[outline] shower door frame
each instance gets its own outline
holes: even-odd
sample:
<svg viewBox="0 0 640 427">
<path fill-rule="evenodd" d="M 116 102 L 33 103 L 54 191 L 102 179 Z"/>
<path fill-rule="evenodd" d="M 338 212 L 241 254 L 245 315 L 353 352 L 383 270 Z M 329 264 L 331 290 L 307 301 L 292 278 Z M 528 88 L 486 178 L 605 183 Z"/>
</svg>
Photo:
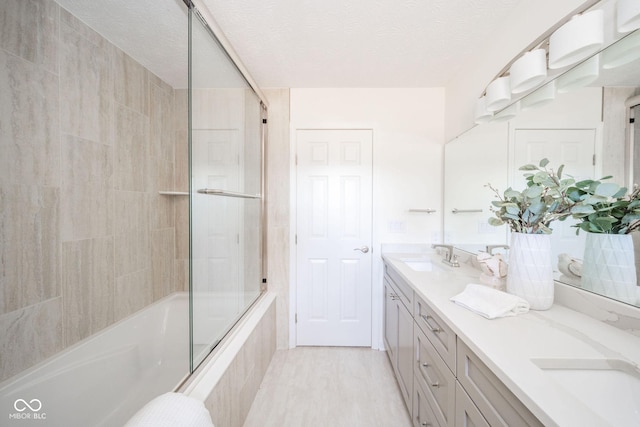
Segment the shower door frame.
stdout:
<svg viewBox="0 0 640 427">
<path fill-rule="evenodd" d="M 192 343 L 194 338 L 193 309 L 193 224 L 192 216 L 193 194 L 191 167 L 193 135 L 192 108 L 193 104 L 192 94 L 193 90 L 192 73 L 192 44 L 193 16 L 195 15 L 212 39 L 221 49 L 230 62 L 247 84 L 259 101 L 260 115 L 260 168 L 259 172 L 260 180 L 260 194 L 258 195 L 224 192 L 225 194 L 215 193 L 215 196 L 237 197 L 251 199 L 260 198 L 260 274 L 261 278 L 260 293 L 251 303 L 243 307 L 242 312 L 235 321 L 226 326 L 223 336 L 225 336 L 267 289 L 266 212 L 266 157 L 268 103 L 266 97 L 253 79 L 207 8 L 200 0 L 183 0 L 189 10 L 189 52 L 188 65 L 189 69 L 188 100 L 189 109 L 188 122 L 189 175 L 189 254 L 189 356 L 190 372 L 192 373 L 206 360 L 207 356 L 196 362 Z M 214 350 L 221 340 L 211 344 L 208 355 Z"/>
</svg>

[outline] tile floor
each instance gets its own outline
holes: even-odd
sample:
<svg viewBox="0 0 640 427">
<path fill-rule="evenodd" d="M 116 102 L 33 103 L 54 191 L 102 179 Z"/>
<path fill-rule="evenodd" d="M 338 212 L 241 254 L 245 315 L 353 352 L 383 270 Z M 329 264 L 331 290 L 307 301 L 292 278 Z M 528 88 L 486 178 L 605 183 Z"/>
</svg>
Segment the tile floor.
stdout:
<svg viewBox="0 0 640 427">
<path fill-rule="evenodd" d="M 300 347 L 289 350 L 280 350 L 275 353 L 243 427 L 311 427 L 315 426 L 334 427 L 378 426 L 383 427 L 411 427 L 411 420 L 403 401 L 386 353 L 365 348 L 323 347 Z"/>
</svg>

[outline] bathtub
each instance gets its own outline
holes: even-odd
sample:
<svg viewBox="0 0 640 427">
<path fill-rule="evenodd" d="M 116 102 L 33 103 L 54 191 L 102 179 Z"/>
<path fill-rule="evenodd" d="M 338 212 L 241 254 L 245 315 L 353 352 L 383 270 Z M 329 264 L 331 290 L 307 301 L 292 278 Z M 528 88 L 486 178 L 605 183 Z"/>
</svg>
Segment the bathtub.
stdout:
<svg viewBox="0 0 640 427">
<path fill-rule="evenodd" d="M 0 425 L 31 426 L 121 426 L 142 406 L 157 395 L 176 389 L 189 373 L 189 314 L 188 293 L 180 292 L 164 298 L 71 347 L 23 373 L 0 384 Z"/>
</svg>

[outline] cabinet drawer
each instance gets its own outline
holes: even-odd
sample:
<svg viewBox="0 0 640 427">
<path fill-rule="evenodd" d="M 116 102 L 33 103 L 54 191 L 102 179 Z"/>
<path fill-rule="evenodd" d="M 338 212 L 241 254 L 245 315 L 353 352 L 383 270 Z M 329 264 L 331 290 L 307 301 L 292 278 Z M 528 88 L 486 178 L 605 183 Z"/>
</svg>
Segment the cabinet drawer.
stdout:
<svg viewBox="0 0 640 427">
<path fill-rule="evenodd" d="M 420 297 L 416 295 L 415 300 L 414 317 L 416 323 L 429 339 L 438 353 L 445 362 L 451 371 L 455 374 L 456 366 L 456 335 L 445 323 Z"/>
<path fill-rule="evenodd" d="M 495 427 L 502 426 L 506 427 L 513 426 L 543 426 L 528 409 L 462 341 L 458 339 L 457 348 L 457 364 L 458 380 L 490 425 Z"/>
<path fill-rule="evenodd" d="M 444 427 L 439 424 L 435 415 L 426 397 L 428 393 L 419 384 L 420 382 L 417 377 L 414 380 L 413 407 L 413 423 L 414 427 Z"/>
<path fill-rule="evenodd" d="M 422 331 L 418 328 L 414 328 L 415 363 L 414 368 L 415 376 L 420 384 L 426 392 L 426 397 L 430 404 L 439 425 L 443 426 L 454 426 L 455 396 L 455 377 Z"/>
<path fill-rule="evenodd" d="M 484 418 L 478 409 L 458 382 L 456 385 L 456 404 L 455 427 L 491 427 Z"/>
<path fill-rule="evenodd" d="M 385 269 L 386 275 L 389 281 L 393 284 L 396 289 L 399 298 L 408 310 L 413 316 L 413 306 L 414 294 L 413 289 L 396 271 L 385 264 Z"/>
</svg>

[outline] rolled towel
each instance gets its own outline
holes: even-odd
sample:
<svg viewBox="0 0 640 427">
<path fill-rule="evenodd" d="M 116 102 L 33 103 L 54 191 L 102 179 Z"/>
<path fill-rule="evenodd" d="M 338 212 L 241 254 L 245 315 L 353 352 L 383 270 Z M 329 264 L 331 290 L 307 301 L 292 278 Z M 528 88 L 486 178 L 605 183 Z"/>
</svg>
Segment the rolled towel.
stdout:
<svg viewBox="0 0 640 427">
<path fill-rule="evenodd" d="M 468 284 L 463 292 L 451 298 L 451 301 L 480 315 L 488 319 L 511 316 L 528 312 L 530 307 L 529 303 L 525 300 L 515 295 L 510 294 L 479 284 Z"/>
<path fill-rule="evenodd" d="M 168 392 L 157 397 L 150 401 L 135 414 L 124 426 L 127 427 L 214 427 L 210 415 L 203 402 L 199 400 L 185 395 L 181 393 Z"/>
</svg>

